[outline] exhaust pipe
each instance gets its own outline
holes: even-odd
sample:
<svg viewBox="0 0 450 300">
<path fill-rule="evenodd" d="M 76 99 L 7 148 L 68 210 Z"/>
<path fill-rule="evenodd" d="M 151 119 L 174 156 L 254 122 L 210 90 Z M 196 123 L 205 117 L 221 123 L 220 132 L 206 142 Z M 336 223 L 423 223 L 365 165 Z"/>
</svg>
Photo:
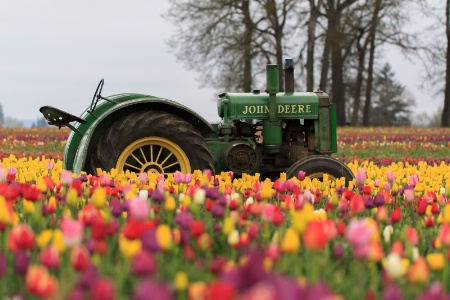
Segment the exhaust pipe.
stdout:
<svg viewBox="0 0 450 300">
<path fill-rule="evenodd" d="M 295 91 L 294 69 L 294 60 L 292 59 L 285 59 L 284 67 L 285 87 L 285 93 L 294 93 Z"/>
</svg>

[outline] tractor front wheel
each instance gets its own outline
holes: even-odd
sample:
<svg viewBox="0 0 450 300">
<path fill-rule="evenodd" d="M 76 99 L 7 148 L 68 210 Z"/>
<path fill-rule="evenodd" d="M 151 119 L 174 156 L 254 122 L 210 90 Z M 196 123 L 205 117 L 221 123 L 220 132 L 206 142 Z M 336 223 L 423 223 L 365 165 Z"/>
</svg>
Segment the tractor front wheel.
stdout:
<svg viewBox="0 0 450 300">
<path fill-rule="evenodd" d="M 212 155 L 203 137 L 191 124 L 176 115 L 167 112 L 154 111 L 137 112 L 129 115 L 115 122 L 100 139 L 97 147 L 91 157 L 91 167 L 94 174 L 98 167 L 109 172 L 113 167 L 120 172 L 128 170 L 135 173 L 146 172 L 152 172 L 165 175 L 179 171 L 186 174 L 197 169 L 201 170 L 208 169 L 214 171 Z"/>
<path fill-rule="evenodd" d="M 330 180 L 335 180 L 344 177 L 346 180 L 346 184 L 350 181 L 354 179 L 354 175 L 352 171 L 343 163 L 329 156 L 319 155 L 313 155 L 300 160 L 293 164 L 287 171 L 287 178 L 291 178 L 298 175 L 298 172 L 301 171 L 305 172 L 306 176 L 310 177 L 311 179 L 315 178 L 322 181 L 324 174 L 327 174 Z"/>
</svg>

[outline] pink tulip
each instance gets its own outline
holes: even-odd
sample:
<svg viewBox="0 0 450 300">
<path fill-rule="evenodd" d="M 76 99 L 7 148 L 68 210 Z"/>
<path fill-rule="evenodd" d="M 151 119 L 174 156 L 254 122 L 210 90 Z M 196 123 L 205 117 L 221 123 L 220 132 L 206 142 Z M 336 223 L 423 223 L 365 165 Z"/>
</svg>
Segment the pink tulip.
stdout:
<svg viewBox="0 0 450 300">
<path fill-rule="evenodd" d="M 307 174 L 303 171 L 299 171 L 297 175 L 297 178 L 301 181 L 303 181 L 305 179 L 306 175 Z"/>
<path fill-rule="evenodd" d="M 176 171 L 174 174 L 174 182 L 177 184 L 183 183 L 185 175 L 179 171 Z"/>
<path fill-rule="evenodd" d="M 387 171 L 387 180 L 392 183 L 395 179 L 395 177 L 392 171 Z"/>
<path fill-rule="evenodd" d="M 73 220 L 69 218 L 65 217 L 63 217 L 61 221 L 61 225 L 60 225 L 62 233 L 64 238 L 64 242 L 67 247 L 72 247 L 77 246 L 81 244 L 83 238 L 84 228 L 83 224 L 81 221 Z"/>
<path fill-rule="evenodd" d="M 130 216 L 131 217 L 137 220 L 145 220 L 149 218 L 150 212 L 150 208 L 147 201 L 138 197 L 135 198 L 127 201 L 128 207 L 128 212 Z"/>
<path fill-rule="evenodd" d="M 366 178 L 366 170 L 364 169 L 358 169 L 356 176 L 356 186 L 358 187 L 362 187 L 364 185 Z"/>
<path fill-rule="evenodd" d="M 105 174 L 104 174 L 100 176 L 100 185 L 103 186 L 110 186 L 111 179 L 110 179 L 109 175 Z"/>
<path fill-rule="evenodd" d="M 73 182 L 72 171 L 68 170 L 63 170 L 61 173 L 61 182 L 62 184 L 67 186 L 71 184 Z"/>
<path fill-rule="evenodd" d="M 415 187 L 417 184 L 418 182 L 419 184 L 419 176 L 416 174 L 412 174 L 411 176 L 410 174 L 410 179 L 409 181 L 411 186 Z"/>
<path fill-rule="evenodd" d="M 349 244 L 353 246 L 358 246 L 366 244 L 369 244 L 370 239 L 374 231 L 374 227 L 369 227 L 364 219 L 360 219 L 362 220 L 351 220 L 349 224 L 346 229 L 345 237 Z"/>
<path fill-rule="evenodd" d="M 0 183 L 5 183 L 6 181 L 6 176 L 4 168 L 0 165 Z"/>
<path fill-rule="evenodd" d="M 184 175 L 183 183 L 185 184 L 189 184 L 192 180 L 192 174 L 189 173 Z"/>
<path fill-rule="evenodd" d="M 49 171 L 51 171 L 54 167 L 54 161 L 52 160 L 48 160 L 46 165 L 46 169 Z"/>
<path fill-rule="evenodd" d="M 413 202 L 415 198 L 414 191 L 413 189 L 409 188 L 410 189 L 405 189 L 404 191 L 404 195 L 405 201 L 409 202 Z"/>
<path fill-rule="evenodd" d="M 270 204 L 267 204 L 263 206 L 261 213 L 261 217 L 263 221 L 271 222 L 273 219 L 275 214 L 275 210 L 276 210 L 274 205 Z"/>
<path fill-rule="evenodd" d="M 141 172 L 140 174 L 139 172 L 138 178 L 141 183 L 145 183 L 147 181 L 148 175 L 146 172 Z"/>
</svg>

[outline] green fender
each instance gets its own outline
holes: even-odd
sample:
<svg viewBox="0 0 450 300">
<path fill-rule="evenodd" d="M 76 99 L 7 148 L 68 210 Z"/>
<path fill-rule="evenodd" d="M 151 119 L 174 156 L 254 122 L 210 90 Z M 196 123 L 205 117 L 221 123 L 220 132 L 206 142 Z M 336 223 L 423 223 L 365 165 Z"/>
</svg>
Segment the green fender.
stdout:
<svg viewBox="0 0 450 300">
<path fill-rule="evenodd" d="M 89 170 L 85 163 L 90 158 L 90 154 L 96 146 L 99 139 L 110 126 L 114 122 L 121 117 L 134 112 L 152 110 L 160 110 L 170 112 L 183 118 L 194 126 L 205 138 L 216 133 L 213 127 L 202 117 L 194 111 L 178 103 L 171 100 L 146 95 L 136 94 L 121 94 L 107 97 L 107 100 L 100 100 L 97 105 L 93 113 L 89 112 L 89 107 L 80 117 L 86 121 L 86 125 L 78 123 L 74 126 L 76 130 L 71 133 L 66 144 L 64 156 L 64 168 L 78 174 L 83 171 L 92 172 L 96 170 Z"/>
</svg>

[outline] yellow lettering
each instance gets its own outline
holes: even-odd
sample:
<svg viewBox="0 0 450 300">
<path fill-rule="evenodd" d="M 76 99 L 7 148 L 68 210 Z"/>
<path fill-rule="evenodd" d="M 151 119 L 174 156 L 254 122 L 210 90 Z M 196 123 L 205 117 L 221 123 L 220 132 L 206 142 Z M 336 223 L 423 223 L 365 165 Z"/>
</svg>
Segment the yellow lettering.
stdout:
<svg viewBox="0 0 450 300">
<path fill-rule="evenodd" d="M 262 110 L 263 106 L 257 106 L 257 113 L 262 113 Z"/>
<path fill-rule="evenodd" d="M 248 106 L 243 106 L 245 107 L 243 113 L 244 115 L 248 113 Z"/>
<path fill-rule="evenodd" d="M 306 105 L 306 112 L 309 113 L 311 112 L 311 105 Z"/>
<path fill-rule="evenodd" d="M 278 113 L 283 113 L 284 111 L 284 106 L 282 105 L 278 105 Z"/>
<path fill-rule="evenodd" d="M 290 113 L 290 105 L 285 105 L 285 111 L 286 113 Z"/>
<path fill-rule="evenodd" d="M 291 111 L 292 113 L 296 113 L 297 112 L 296 109 L 297 108 L 296 105 L 292 104 L 294 105 L 291 105 Z"/>
<path fill-rule="evenodd" d="M 250 114 L 254 114 L 256 111 L 256 107 L 254 106 L 250 106 L 249 108 L 249 112 Z"/>
<path fill-rule="evenodd" d="M 265 110 L 265 113 L 269 113 L 269 108 L 266 104 L 266 106 L 264 106 Z"/>
<path fill-rule="evenodd" d="M 298 105 L 298 112 L 300 113 L 304 113 L 304 105 Z"/>
</svg>

